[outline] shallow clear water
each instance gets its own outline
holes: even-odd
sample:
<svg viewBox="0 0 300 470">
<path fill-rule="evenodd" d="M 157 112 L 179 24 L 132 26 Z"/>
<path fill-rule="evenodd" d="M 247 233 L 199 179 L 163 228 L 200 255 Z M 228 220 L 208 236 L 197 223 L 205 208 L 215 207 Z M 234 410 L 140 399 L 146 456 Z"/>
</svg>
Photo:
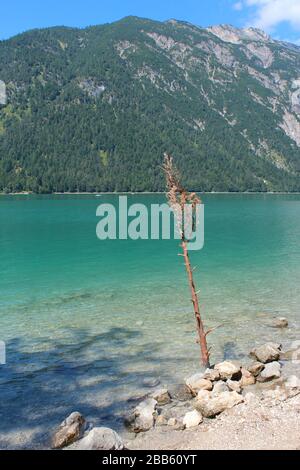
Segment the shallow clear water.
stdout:
<svg viewBox="0 0 300 470">
<path fill-rule="evenodd" d="M 0 196 L 0 339 L 7 344 L 7 364 L 0 367 L 0 446 L 37 446 L 47 443 L 48 433 L 72 411 L 81 411 L 93 424 L 113 426 L 117 431 L 122 429 L 122 415 L 130 406 L 129 399 L 147 392 L 156 381 L 163 385 L 181 382 L 185 376 L 197 370 L 199 362 L 199 351 L 195 340 L 194 321 L 184 267 L 178 253 L 178 241 L 99 241 L 96 237 L 96 207 L 103 202 L 116 202 L 117 196 L 107 195 L 100 197 L 86 196 Z M 300 195 L 234 195 L 205 195 L 205 248 L 201 251 L 191 253 L 193 263 L 198 266 L 195 276 L 201 292 L 202 311 L 208 328 L 222 324 L 209 338 L 213 361 L 229 358 L 246 358 L 248 351 L 256 344 L 270 340 L 281 341 L 288 348 L 298 339 L 300 324 Z M 274 316 L 288 316 L 291 328 L 283 331 L 272 329 L 269 324 Z M 156 203 L 165 201 L 162 195 L 129 196 L 131 202 Z"/>
</svg>

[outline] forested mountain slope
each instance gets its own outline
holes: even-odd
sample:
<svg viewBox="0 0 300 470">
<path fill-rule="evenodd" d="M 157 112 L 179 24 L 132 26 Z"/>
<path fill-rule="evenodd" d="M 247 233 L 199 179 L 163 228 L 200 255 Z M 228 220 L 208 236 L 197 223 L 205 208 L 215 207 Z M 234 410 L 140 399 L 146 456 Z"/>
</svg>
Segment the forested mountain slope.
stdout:
<svg viewBox="0 0 300 470">
<path fill-rule="evenodd" d="M 295 46 L 273 40 L 262 32 L 254 29 L 242 30 L 223 25 L 205 29 L 174 20 L 163 23 L 132 17 L 114 23 L 82 30 L 62 27 L 30 31 L 0 43 L 0 78 L 7 87 L 7 103 L 0 106 L 0 191 L 28 191 L 43 192 L 66 191 L 156 191 L 165 189 L 160 167 L 163 153 L 167 151 L 174 155 L 189 188 L 200 191 L 300 191 L 300 49 Z"/>
</svg>

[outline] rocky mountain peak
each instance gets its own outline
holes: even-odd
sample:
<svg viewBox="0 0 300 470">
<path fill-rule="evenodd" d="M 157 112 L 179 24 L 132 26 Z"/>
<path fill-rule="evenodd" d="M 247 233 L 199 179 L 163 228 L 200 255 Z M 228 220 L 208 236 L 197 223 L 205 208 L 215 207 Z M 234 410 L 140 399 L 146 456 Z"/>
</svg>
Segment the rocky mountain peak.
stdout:
<svg viewBox="0 0 300 470">
<path fill-rule="evenodd" d="M 228 42 L 234 44 L 240 44 L 243 40 L 260 41 L 267 41 L 269 42 L 273 40 L 263 31 L 259 29 L 253 27 L 240 29 L 233 26 L 225 24 L 220 25 L 212 26 L 207 28 L 207 30 L 225 42 Z"/>
</svg>

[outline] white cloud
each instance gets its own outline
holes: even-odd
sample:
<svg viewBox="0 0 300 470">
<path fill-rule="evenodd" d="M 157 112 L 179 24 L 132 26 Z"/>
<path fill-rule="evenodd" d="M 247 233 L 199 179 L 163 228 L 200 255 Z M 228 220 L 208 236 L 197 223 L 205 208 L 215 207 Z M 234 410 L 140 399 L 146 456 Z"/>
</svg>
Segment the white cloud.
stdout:
<svg viewBox="0 0 300 470">
<path fill-rule="evenodd" d="M 242 3 L 242 7 L 251 7 L 255 9 L 254 15 L 249 23 L 253 26 L 269 31 L 273 30 L 281 23 L 286 22 L 296 30 L 300 30 L 300 0 L 245 0 L 237 3 Z"/>
<path fill-rule="evenodd" d="M 243 4 L 240 0 L 239 2 L 237 2 L 233 5 L 233 9 L 237 11 L 241 11 L 243 8 Z"/>
</svg>

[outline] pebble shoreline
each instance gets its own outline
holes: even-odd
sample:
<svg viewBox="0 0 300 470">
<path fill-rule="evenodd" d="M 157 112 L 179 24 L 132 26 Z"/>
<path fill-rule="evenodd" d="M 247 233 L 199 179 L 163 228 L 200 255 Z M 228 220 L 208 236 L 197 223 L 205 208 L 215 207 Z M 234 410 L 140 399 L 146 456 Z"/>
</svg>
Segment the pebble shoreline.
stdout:
<svg viewBox="0 0 300 470">
<path fill-rule="evenodd" d="M 281 344 L 273 343 L 267 343 L 250 351 L 251 361 L 247 364 L 241 364 L 236 361 L 224 361 L 203 372 L 199 372 L 187 378 L 183 384 L 153 391 L 125 416 L 124 422 L 128 431 L 132 436 L 125 444 L 120 436 L 110 428 L 95 428 L 87 432 L 85 418 L 78 412 L 72 413 L 60 426 L 53 436 L 51 447 L 55 449 L 76 450 L 118 450 L 136 448 L 140 439 L 142 447 L 147 440 L 147 435 L 163 432 L 164 436 L 175 431 L 180 431 L 186 433 L 190 431 L 195 433 L 207 427 L 209 432 L 213 430 L 216 419 L 231 412 L 238 414 L 242 406 L 245 413 L 250 412 L 251 408 L 258 409 L 260 400 L 269 407 L 281 404 L 300 395 L 300 379 L 293 375 L 285 379 L 282 378 L 282 361 L 292 357 L 298 352 L 292 351 L 283 352 Z M 278 319 L 278 328 L 285 328 L 287 323 L 286 319 Z"/>
</svg>

